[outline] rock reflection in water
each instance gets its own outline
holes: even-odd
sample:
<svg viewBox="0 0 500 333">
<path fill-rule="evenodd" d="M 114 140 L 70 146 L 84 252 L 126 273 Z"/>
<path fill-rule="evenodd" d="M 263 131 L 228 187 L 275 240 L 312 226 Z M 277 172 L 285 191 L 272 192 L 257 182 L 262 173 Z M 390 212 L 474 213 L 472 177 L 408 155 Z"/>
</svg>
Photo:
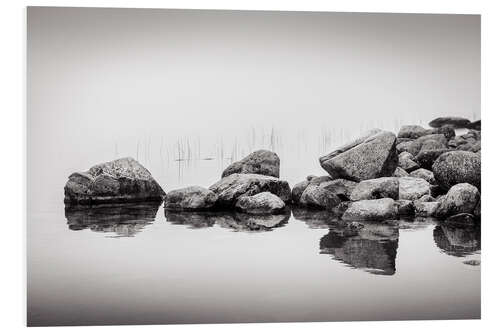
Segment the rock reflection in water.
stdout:
<svg viewBox="0 0 500 333">
<path fill-rule="evenodd" d="M 481 249 L 481 242 L 480 227 L 458 227 L 442 225 L 437 225 L 434 230 L 433 233 L 434 240 L 436 244 L 444 253 L 458 257 L 463 257 L 473 253 Z"/>
<path fill-rule="evenodd" d="M 165 210 L 165 216 L 167 221 L 174 224 L 184 225 L 194 229 L 211 227 L 216 224 L 221 227 L 231 229 L 235 231 L 255 232 L 268 231 L 284 226 L 288 221 L 291 214 L 289 210 L 277 215 L 254 215 L 236 212 L 228 212 L 224 211 L 216 212 L 172 212 Z"/>
<path fill-rule="evenodd" d="M 65 215 L 67 220 L 68 228 L 75 231 L 80 230 L 89 229 L 96 232 L 115 233 L 117 237 L 131 237 L 138 233 L 147 225 L 152 223 L 155 219 L 160 203 L 130 203 L 126 204 L 109 204 L 90 206 L 92 205 L 65 205 Z"/>
<path fill-rule="evenodd" d="M 398 228 L 395 226 L 376 224 L 364 223 L 364 227 L 354 234 L 339 226 L 331 228 L 328 233 L 321 238 L 320 243 L 320 253 L 332 255 L 333 259 L 344 263 L 354 268 L 361 269 L 373 274 L 384 275 L 392 275 L 396 272 L 395 263 L 396 255 L 398 246 L 399 234 Z"/>
<path fill-rule="evenodd" d="M 305 222 L 311 229 L 324 229 L 328 228 L 333 224 L 337 223 L 339 221 L 335 214 L 329 211 L 325 210 L 314 210 L 301 208 L 297 207 L 293 207 L 293 215 L 295 219 Z"/>
</svg>

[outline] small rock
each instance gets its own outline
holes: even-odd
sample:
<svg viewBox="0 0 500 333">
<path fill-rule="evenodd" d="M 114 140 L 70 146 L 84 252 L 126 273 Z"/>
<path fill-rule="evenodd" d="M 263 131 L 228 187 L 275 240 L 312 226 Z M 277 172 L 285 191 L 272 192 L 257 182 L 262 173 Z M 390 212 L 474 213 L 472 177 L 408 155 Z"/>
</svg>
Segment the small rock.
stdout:
<svg viewBox="0 0 500 333">
<path fill-rule="evenodd" d="M 320 177 L 316 177 L 310 180 L 310 184 L 313 185 L 321 185 L 323 183 L 328 182 L 333 180 L 332 177 L 328 176 L 318 176 Z"/>
<path fill-rule="evenodd" d="M 414 203 L 410 200 L 397 200 L 396 203 L 398 210 L 398 215 L 401 216 L 411 216 L 415 215 L 415 207 Z"/>
<path fill-rule="evenodd" d="M 410 174 L 403 169 L 399 167 L 397 167 L 393 175 L 395 177 L 408 177 L 409 175 Z"/>
<path fill-rule="evenodd" d="M 327 190 L 319 186 L 315 185 L 309 185 L 303 192 L 299 202 L 303 206 L 309 207 L 317 209 L 325 209 L 330 210 L 339 204 L 341 201 L 334 193 Z"/>
<path fill-rule="evenodd" d="M 398 199 L 399 191 L 399 185 L 398 178 L 394 177 L 381 177 L 383 178 L 378 178 L 361 181 L 352 191 L 350 199 L 354 201 L 376 199 L 383 198 L 387 198 Z"/>
<path fill-rule="evenodd" d="M 301 197 L 304 190 L 308 187 L 310 182 L 306 180 L 307 181 L 303 181 L 295 185 L 292 190 L 292 202 L 296 204 L 299 204 L 300 200 L 300 196 Z"/>
<path fill-rule="evenodd" d="M 407 172 L 411 172 L 419 168 L 420 168 L 419 164 L 414 161 L 414 156 L 407 152 L 403 152 L 399 154 L 398 158 L 399 162 L 398 161 L 398 166 L 405 170 Z"/>
<path fill-rule="evenodd" d="M 430 184 L 435 184 L 435 180 L 433 172 L 422 168 L 420 168 L 410 173 L 410 177 L 420 178 L 425 180 Z"/>
<path fill-rule="evenodd" d="M 424 202 L 435 202 L 436 200 L 435 198 L 428 194 L 427 194 L 423 196 L 417 201 Z"/>
<path fill-rule="evenodd" d="M 353 202 L 345 212 L 342 217 L 343 220 L 384 220 L 397 218 L 398 210 L 394 200 L 390 198 L 385 198 L 381 199 L 369 200 L 364 200 Z"/>
<path fill-rule="evenodd" d="M 246 213 L 253 214 L 275 214 L 279 213 L 283 211 L 285 207 L 285 203 L 277 196 L 269 192 L 262 192 L 252 196 L 246 196 L 240 197 L 236 203 L 235 207 L 240 210 Z"/>
<path fill-rule="evenodd" d="M 429 217 L 434 216 L 436 211 L 438 208 L 440 204 L 439 202 L 428 202 L 416 201 L 414 202 L 415 208 L 415 215 L 421 217 Z"/>
<path fill-rule="evenodd" d="M 266 150 L 260 150 L 253 152 L 241 160 L 233 163 L 224 170 L 222 174 L 222 178 L 226 177 L 232 174 L 242 173 L 247 174 L 258 174 L 276 177 L 279 178 L 280 160 L 277 154 L 273 152 Z"/>
<path fill-rule="evenodd" d="M 217 200 L 218 196 L 214 192 L 199 186 L 193 186 L 170 191 L 166 194 L 164 204 L 165 209 L 175 211 L 182 211 L 184 210 L 189 211 L 204 210 L 213 207 Z"/>
<path fill-rule="evenodd" d="M 430 184 L 425 180 L 420 178 L 408 177 L 400 177 L 399 180 L 399 199 L 408 200 L 416 200 L 426 194 L 430 194 Z"/>
<path fill-rule="evenodd" d="M 344 179 L 337 179 L 335 180 L 329 181 L 321 183 L 319 186 L 337 195 L 342 201 L 346 201 L 351 200 L 351 194 L 353 190 L 357 185 L 359 183 Z"/>
</svg>

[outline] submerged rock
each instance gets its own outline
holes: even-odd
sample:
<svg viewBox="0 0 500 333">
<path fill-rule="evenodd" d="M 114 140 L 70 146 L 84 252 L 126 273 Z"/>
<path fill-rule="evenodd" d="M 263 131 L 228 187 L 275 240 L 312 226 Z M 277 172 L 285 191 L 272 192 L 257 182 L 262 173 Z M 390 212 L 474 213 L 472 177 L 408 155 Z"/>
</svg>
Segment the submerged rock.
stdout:
<svg viewBox="0 0 500 333">
<path fill-rule="evenodd" d="M 451 126 L 455 128 L 464 128 L 466 127 L 470 124 L 470 120 L 467 119 L 462 117 L 439 117 L 429 122 L 429 126 L 435 128 L 441 127 L 445 125 L 447 125 Z"/>
<path fill-rule="evenodd" d="M 222 178 L 226 177 L 232 174 L 236 174 L 240 173 L 247 174 L 258 174 L 276 177 L 279 178 L 280 164 L 280 160 L 277 154 L 273 152 L 266 150 L 260 150 L 253 152 L 241 160 L 233 163 L 224 170 L 222 174 Z"/>
<path fill-rule="evenodd" d="M 378 178 L 366 180 L 360 182 L 356 185 L 352 191 L 351 196 L 351 200 L 355 201 L 364 200 L 376 199 L 383 198 L 391 198 L 397 200 L 399 195 L 399 185 L 398 178 L 394 177 L 381 177 L 383 178 Z"/>
<path fill-rule="evenodd" d="M 462 183 L 453 186 L 444 197 L 440 200 L 441 204 L 436 212 L 436 216 L 441 217 L 445 217 L 454 215 L 462 213 L 473 213 L 476 206 L 479 201 L 480 197 L 480 193 L 476 187 L 467 183 Z"/>
<path fill-rule="evenodd" d="M 410 177 L 400 177 L 399 180 L 399 199 L 408 200 L 416 200 L 425 195 L 430 193 L 430 184 L 425 180 L 420 178 Z"/>
<path fill-rule="evenodd" d="M 105 203 L 134 202 L 149 201 L 162 201 L 165 194 L 159 185 L 153 178 L 149 171 L 139 163 L 133 159 L 128 157 L 119 159 L 94 166 L 85 172 L 77 172 L 70 175 L 64 189 L 66 203 L 82 203 L 86 204 Z"/>
<path fill-rule="evenodd" d="M 364 200 L 353 202 L 345 212 L 342 217 L 343 220 L 380 220 L 393 219 L 397 217 L 398 210 L 394 200 L 390 198 L 381 198 L 383 199 L 368 200 Z"/>
<path fill-rule="evenodd" d="M 262 192 L 252 196 L 243 196 L 238 199 L 236 203 L 235 207 L 242 211 L 246 213 L 253 214 L 275 214 L 283 211 L 285 207 L 285 203 L 277 196 L 269 192 Z"/>
<path fill-rule="evenodd" d="M 471 152 L 461 151 L 453 151 L 440 155 L 439 157 L 434 163 L 432 169 L 437 184 L 446 189 L 448 189 L 456 184 L 463 183 L 468 183 L 477 187 L 480 188 L 481 184 L 481 158 L 476 154 Z"/>
<path fill-rule="evenodd" d="M 165 196 L 164 208 L 168 210 L 176 211 L 189 210 L 193 211 L 198 210 L 203 210 L 208 209 L 214 206 L 217 200 L 218 196 L 213 192 L 209 190 L 199 186 L 192 186 L 184 188 L 173 190 L 168 192 Z"/>
<path fill-rule="evenodd" d="M 396 136 L 392 133 L 387 131 L 373 130 L 367 134 L 345 145 L 329 154 L 319 158 L 321 166 L 335 179 L 340 178 L 358 181 L 387 176 L 392 176 L 398 164 L 398 156 L 396 150 Z"/>
<path fill-rule="evenodd" d="M 216 205 L 227 208 L 234 207 L 238 199 L 242 196 L 251 196 L 263 192 L 270 192 L 278 197 L 286 203 L 291 202 L 291 191 L 289 185 L 286 181 L 274 177 L 255 174 L 232 174 L 223 178 L 208 188 L 219 196 Z"/>
<path fill-rule="evenodd" d="M 339 204 L 341 201 L 336 194 L 326 189 L 316 185 L 309 185 L 303 192 L 299 202 L 303 206 L 309 207 L 317 209 L 325 209 L 330 210 Z"/>
</svg>

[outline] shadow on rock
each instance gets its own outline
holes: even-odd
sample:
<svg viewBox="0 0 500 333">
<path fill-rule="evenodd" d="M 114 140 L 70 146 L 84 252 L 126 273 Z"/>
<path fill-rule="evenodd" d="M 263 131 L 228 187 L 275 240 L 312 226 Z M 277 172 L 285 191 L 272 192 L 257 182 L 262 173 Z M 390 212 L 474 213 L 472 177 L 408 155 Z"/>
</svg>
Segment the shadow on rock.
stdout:
<svg viewBox="0 0 500 333">
<path fill-rule="evenodd" d="M 457 227 L 453 226 L 437 225 L 434 230 L 433 233 L 434 240 L 438 248 L 439 248 L 446 254 L 458 257 L 463 257 L 473 253 L 481 249 L 481 238 L 480 227 Z"/>
<path fill-rule="evenodd" d="M 156 216 L 160 203 L 155 203 L 150 202 L 146 203 L 109 204 L 86 206 L 88 205 L 65 205 L 65 215 L 67 220 L 68 228 L 75 231 L 89 229 L 96 232 L 115 233 L 117 237 L 131 237 L 141 231 L 146 226 L 152 223 Z"/>
<path fill-rule="evenodd" d="M 173 212 L 165 211 L 165 216 L 167 221 L 173 224 L 184 225 L 194 229 L 211 227 L 216 224 L 223 228 L 228 228 L 235 231 L 254 232 L 270 231 L 276 228 L 282 227 L 287 224 L 291 214 L 290 210 L 286 209 L 282 214 L 268 215 L 255 215 L 232 211 L 204 212 Z"/>
<path fill-rule="evenodd" d="M 341 262 L 353 268 L 361 269 L 372 274 L 383 275 L 394 275 L 396 270 L 395 263 L 399 238 L 399 233 L 398 228 L 394 226 L 364 223 L 364 227 L 355 234 L 350 233 L 346 233 L 344 229 L 339 226 L 330 229 L 329 233 L 323 236 L 320 241 L 320 254 L 329 254 L 333 259 Z"/>
</svg>

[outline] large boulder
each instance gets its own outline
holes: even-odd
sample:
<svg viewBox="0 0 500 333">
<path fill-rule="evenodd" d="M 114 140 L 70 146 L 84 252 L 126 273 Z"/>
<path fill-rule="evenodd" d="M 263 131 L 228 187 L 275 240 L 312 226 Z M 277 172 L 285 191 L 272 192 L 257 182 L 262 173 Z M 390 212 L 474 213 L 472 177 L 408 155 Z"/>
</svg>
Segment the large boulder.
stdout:
<svg viewBox="0 0 500 333">
<path fill-rule="evenodd" d="M 321 183 L 319 186 L 337 195 L 341 200 L 346 201 L 351 200 L 351 194 L 353 190 L 357 185 L 359 183 L 344 179 L 336 179 Z"/>
<path fill-rule="evenodd" d="M 273 152 L 266 150 L 259 150 L 254 152 L 253 152 L 241 160 L 233 163 L 228 166 L 222 173 L 222 177 L 226 177 L 232 174 L 240 173 L 249 174 L 258 174 L 276 177 L 279 178 L 280 166 L 280 160 L 277 154 Z"/>
<path fill-rule="evenodd" d="M 270 192 L 276 195 L 286 203 L 291 202 L 291 191 L 288 182 L 274 177 L 256 174 L 232 174 L 223 178 L 208 188 L 219 196 L 216 205 L 223 207 L 234 207 L 240 196 L 251 196 L 263 192 Z"/>
<path fill-rule="evenodd" d="M 180 211 L 190 211 L 205 210 L 213 207 L 217 200 L 218 196 L 214 192 L 199 186 L 192 186 L 170 191 L 165 195 L 164 206 L 165 210 Z"/>
<path fill-rule="evenodd" d="M 432 168 L 437 184 L 446 189 L 448 189 L 456 184 L 463 183 L 468 183 L 480 188 L 481 184 L 481 161 L 480 156 L 472 152 L 460 151 L 453 151 L 442 154 L 434 163 Z"/>
<path fill-rule="evenodd" d="M 399 162 L 398 161 L 398 166 L 405 170 L 407 172 L 411 172 L 421 167 L 420 166 L 420 165 L 414 161 L 414 156 L 407 152 L 403 152 L 399 154 L 398 158 Z"/>
<path fill-rule="evenodd" d="M 436 213 L 436 217 L 446 217 L 462 213 L 468 213 L 473 214 L 474 210 L 480 199 L 480 194 L 478 189 L 474 186 L 470 184 L 466 183 L 461 183 L 454 186 L 450 188 L 448 192 L 440 201 L 440 205 Z"/>
<path fill-rule="evenodd" d="M 129 157 L 119 159 L 94 166 L 85 172 L 76 172 L 70 175 L 68 180 L 64 188 L 65 196 L 64 201 L 67 203 L 78 203 L 82 204 L 103 203 L 133 202 L 150 201 L 161 201 L 165 194 L 161 187 L 153 178 L 149 171 L 137 161 Z"/>
<path fill-rule="evenodd" d="M 425 169 L 422 168 L 415 170 L 410 173 L 410 177 L 420 178 L 425 180 L 430 184 L 435 184 L 435 180 L 434 175 L 432 171 Z"/>
<path fill-rule="evenodd" d="M 352 191 L 350 199 L 354 201 L 375 199 L 384 198 L 391 198 L 397 200 L 399 195 L 399 183 L 397 177 L 380 177 L 382 178 L 371 179 L 362 181 L 356 185 Z"/>
<path fill-rule="evenodd" d="M 285 203 L 277 196 L 269 192 L 262 192 L 252 196 L 243 196 L 238 199 L 235 206 L 238 209 L 246 213 L 253 214 L 276 214 L 282 212 L 285 208 Z"/>
<path fill-rule="evenodd" d="M 331 175 L 333 179 L 342 178 L 357 181 L 387 176 L 392 176 L 398 164 L 398 156 L 396 150 L 396 137 L 392 132 L 377 130 L 372 130 L 367 134 L 347 144 L 327 155 L 319 159 L 321 166 Z"/>
<path fill-rule="evenodd" d="M 300 201 L 300 205 L 316 209 L 325 209 L 330 210 L 337 206 L 341 201 L 338 196 L 334 193 L 320 186 L 314 185 L 309 185 L 303 192 Z"/>
<path fill-rule="evenodd" d="M 406 200 L 417 200 L 423 196 L 430 193 L 430 184 L 425 180 L 420 178 L 410 177 L 400 177 L 399 180 L 399 199 Z"/>
<path fill-rule="evenodd" d="M 342 217 L 343 220 L 384 220 L 397 218 L 398 211 L 398 207 L 393 199 L 389 198 L 381 198 L 383 199 L 368 200 L 364 200 L 353 202 L 345 212 Z"/>
<path fill-rule="evenodd" d="M 467 119 L 462 117 L 439 117 L 429 122 L 429 126 L 435 128 L 441 127 L 445 125 L 449 125 L 455 128 L 465 128 L 469 126 L 471 122 Z"/>
</svg>

